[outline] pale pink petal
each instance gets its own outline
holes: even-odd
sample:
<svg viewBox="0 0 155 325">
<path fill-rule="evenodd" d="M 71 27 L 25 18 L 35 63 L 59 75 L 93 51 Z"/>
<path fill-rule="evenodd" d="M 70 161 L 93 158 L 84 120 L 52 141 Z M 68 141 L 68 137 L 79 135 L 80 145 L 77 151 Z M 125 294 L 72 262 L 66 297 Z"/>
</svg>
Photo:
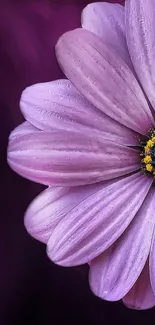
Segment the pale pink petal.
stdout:
<svg viewBox="0 0 155 325">
<path fill-rule="evenodd" d="M 82 28 L 64 34 L 59 40 L 56 47 L 57 58 L 64 72 L 78 90 L 96 107 L 109 116 L 126 126 L 142 134 L 146 135 L 149 129 L 154 123 L 152 115 L 143 93 L 137 81 L 131 71 L 126 64 L 109 45 L 103 43 L 101 39 L 94 34 Z"/>
<path fill-rule="evenodd" d="M 129 308 L 141 310 L 143 310 L 151 308 L 155 305 L 155 296 L 153 293 L 150 281 L 148 260 L 147 261 L 138 279 L 134 285 L 128 293 L 123 299 L 124 304 Z"/>
<path fill-rule="evenodd" d="M 150 261 L 149 259 L 150 265 L 150 275 L 151 283 L 154 294 L 155 294 L 155 229 L 154 227 L 154 231 L 153 238 L 151 247 L 150 256 Z M 155 208 L 153 212 L 152 210 L 152 218 L 155 219 Z M 155 198 L 155 193 L 154 196 Z"/>
<path fill-rule="evenodd" d="M 110 182 L 106 181 L 93 185 L 75 187 L 69 188 L 71 187 L 56 187 L 48 188 L 34 199 L 28 208 L 25 215 L 25 225 L 28 232 L 35 238 L 42 242 L 47 243 L 49 238 L 56 226 L 65 216 L 67 214 L 87 197 L 88 197 L 95 192 L 106 186 Z"/>
<path fill-rule="evenodd" d="M 9 138 L 11 141 L 13 137 L 17 137 L 17 138 L 22 135 L 33 133 L 36 131 L 37 132 L 40 130 L 38 129 L 34 126 L 29 123 L 29 122 L 26 121 L 22 123 L 13 130 L 10 134 Z"/>
<path fill-rule="evenodd" d="M 113 301 L 118 300 L 125 296 L 136 282 L 147 260 L 149 254 L 155 222 L 155 218 L 151 218 L 155 208 L 155 193 L 151 190 L 150 190 L 139 210 L 132 221 L 129 226 L 120 238 L 105 252 L 93 261 L 91 262 L 90 281 L 91 288 L 96 295 L 106 300 Z M 132 207 L 129 212 L 132 213 Z"/>
<path fill-rule="evenodd" d="M 128 48 L 135 70 L 140 81 L 151 103 L 155 110 L 155 60 L 154 62 L 155 54 L 155 31 L 154 27 L 155 21 L 155 4 L 153 0 L 126 0 L 125 3 L 126 29 L 126 36 L 127 40 Z"/>
<path fill-rule="evenodd" d="M 92 131 L 92 136 L 84 133 L 80 133 L 68 132 L 64 130 L 54 130 L 56 131 L 46 132 L 40 131 L 33 134 L 28 134 L 13 138 L 9 143 L 8 150 L 8 162 L 12 169 L 26 178 L 47 185 L 64 186 L 74 186 L 90 184 L 122 176 L 140 168 L 140 159 L 139 152 L 134 149 L 123 146 L 96 136 L 94 137 Z"/>
<path fill-rule="evenodd" d="M 124 7 L 118 4 L 114 4 L 103 2 L 95 2 L 97 3 L 92 3 L 86 6 L 82 13 L 82 27 L 92 32 L 101 37 L 102 41 L 112 46 L 124 61 L 132 68 L 133 68 L 126 44 L 125 33 L 125 26 Z"/>
<path fill-rule="evenodd" d="M 138 136 L 133 130 L 129 129 L 112 119 L 96 108 L 76 90 L 69 80 L 58 80 L 52 82 L 37 84 L 26 88 L 21 97 L 20 106 L 24 117 L 32 124 L 43 130 L 54 130 L 52 129 L 92 133 L 100 135 L 109 140 L 129 145 L 133 145 L 138 143 Z"/>
<path fill-rule="evenodd" d="M 48 250 L 48 256 L 57 264 L 65 266 L 72 266 L 87 263 L 104 251 L 117 240 L 117 239 L 124 231 L 130 223 L 139 209 L 148 192 L 152 182 L 151 179 L 141 175 L 141 173 L 137 173 L 137 174 L 127 177 L 114 183 L 91 195 L 69 213 L 66 216 L 57 226 L 53 232 L 48 242 L 47 248 Z"/>
</svg>

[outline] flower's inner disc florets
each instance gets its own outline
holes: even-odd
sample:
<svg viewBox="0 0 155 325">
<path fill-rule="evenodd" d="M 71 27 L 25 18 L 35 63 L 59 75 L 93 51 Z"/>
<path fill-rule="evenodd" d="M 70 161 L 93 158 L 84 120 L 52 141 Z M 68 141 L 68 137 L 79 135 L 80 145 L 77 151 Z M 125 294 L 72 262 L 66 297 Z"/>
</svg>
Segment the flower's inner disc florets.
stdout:
<svg viewBox="0 0 155 325">
<path fill-rule="evenodd" d="M 154 177 L 155 179 L 155 130 L 153 129 L 151 129 L 149 133 L 149 137 L 148 138 L 145 142 L 141 142 L 142 151 L 141 154 L 142 157 L 141 164 L 142 169 L 146 175 L 151 175 L 151 173 Z"/>
</svg>

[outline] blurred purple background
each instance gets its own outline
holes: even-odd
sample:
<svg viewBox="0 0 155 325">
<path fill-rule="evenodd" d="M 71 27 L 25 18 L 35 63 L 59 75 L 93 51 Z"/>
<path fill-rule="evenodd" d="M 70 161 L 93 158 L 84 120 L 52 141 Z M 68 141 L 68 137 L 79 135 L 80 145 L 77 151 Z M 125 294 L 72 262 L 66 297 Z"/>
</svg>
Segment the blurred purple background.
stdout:
<svg viewBox="0 0 155 325">
<path fill-rule="evenodd" d="M 6 162 L 6 150 L 9 132 L 23 120 L 19 108 L 19 100 L 21 92 L 25 87 L 34 83 L 52 80 L 63 77 L 55 59 L 54 48 L 58 38 L 63 32 L 80 26 L 80 15 L 83 8 L 89 1 L 78 1 L 26 0 L 14 1 L 0 0 L 0 109 L 1 115 L 0 119 L 1 127 L 0 145 L 1 183 L 0 226 L 1 233 L 0 242 L 0 325 L 22 325 L 29 324 L 38 325 L 59 324 L 63 325 L 68 324 L 111 324 L 115 322 L 121 324 L 153 324 L 154 310 L 139 312 L 126 309 L 121 302 L 117 303 L 110 303 L 102 301 L 91 294 L 88 284 L 88 266 L 84 266 L 68 269 L 56 266 L 50 262 L 46 256 L 45 246 L 32 239 L 25 231 L 23 223 L 24 211 L 33 198 L 42 190 L 42 186 L 23 179 L 10 170 Z"/>
</svg>

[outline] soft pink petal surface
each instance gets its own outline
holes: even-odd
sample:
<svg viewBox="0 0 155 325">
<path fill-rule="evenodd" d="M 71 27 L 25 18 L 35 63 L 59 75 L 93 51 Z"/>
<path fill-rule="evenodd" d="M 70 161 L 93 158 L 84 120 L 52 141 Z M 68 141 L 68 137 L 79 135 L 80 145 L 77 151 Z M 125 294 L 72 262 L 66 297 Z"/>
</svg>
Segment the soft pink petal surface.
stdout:
<svg viewBox="0 0 155 325">
<path fill-rule="evenodd" d="M 110 45 L 131 68 L 133 68 L 127 47 L 125 36 L 125 26 L 124 7 L 118 4 L 113 4 L 101 2 L 95 2 L 97 3 L 92 3 L 88 5 L 84 9 L 82 13 L 82 27 L 92 32 L 101 37 L 102 41 Z"/>
<path fill-rule="evenodd" d="M 117 240 L 117 239 L 124 231 L 130 223 L 139 209 L 145 198 L 151 185 L 152 181 L 139 173 L 128 177 L 127 177 L 104 188 L 91 195 L 69 213 L 66 216 L 57 226 L 49 239 L 47 247 L 48 255 L 55 263 L 66 266 L 70 266 L 87 263 L 104 251 Z M 138 234 L 142 234 L 140 230 Z M 127 240 L 127 246 L 129 243 Z"/>
<path fill-rule="evenodd" d="M 60 130 L 74 131 L 92 133 L 92 130 L 95 138 L 95 133 L 109 140 L 129 145 L 138 144 L 138 136 L 133 130 L 129 129 L 112 119 L 96 108 L 76 90 L 69 80 L 58 80 L 52 82 L 37 84 L 27 88 L 23 93 L 21 97 L 20 106 L 23 114 L 28 121 L 42 130 L 51 130 L 55 129 Z"/>
<path fill-rule="evenodd" d="M 155 296 L 152 289 L 150 281 L 149 268 L 149 263 L 147 262 L 144 267 L 138 279 L 135 284 L 128 293 L 123 299 L 124 304 L 129 308 L 141 310 L 143 310 L 151 308 L 155 305 Z"/>
<path fill-rule="evenodd" d="M 86 133 L 70 132 L 63 130 L 56 130 L 54 131 L 46 132 L 40 131 L 29 134 L 22 135 L 17 138 L 15 137 L 9 142 L 8 151 L 8 162 L 15 171 L 26 178 L 47 185 L 64 186 L 74 186 L 90 184 L 118 177 L 138 169 L 140 160 L 139 152 L 134 149 L 122 146 L 113 142 L 108 141 L 103 138 L 91 135 Z"/>
<path fill-rule="evenodd" d="M 155 5 L 154 1 L 150 0 L 126 0 L 125 3 L 126 29 L 126 35 L 128 47 L 133 64 L 138 77 L 151 103 L 155 110 L 155 60 L 154 62 L 155 54 L 155 32 L 154 28 L 155 18 Z"/>
<path fill-rule="evenodd" d="M 138 278 L 145 264 L 149 254 L 155 222 L 155 218 L 152 218 L 152 214 L 155 208 L 155 193 L 151 190 L 150 190 L 135 217 L 121 237 L 105 252 L 100 256 L 91 262 L 90 279 L 90 284 L 93 291 L 96 295 L 104 299 L 112 301 L 118 300 L 124 297 L 132 287 Z M 144 176 L 146 183 L 147 185 L 146 177 Z M 130 209 L 130 213 L 132 213 L 132 209 Z"/>
<path fill-rule="evenodd" d="M 155 294 L 155 229 L 154 227 L 154 231 L 152 243 L 151 247 L 150 256 L 149 262 L 150 266 L 150 275 L 151 283 L 154 294 Z M 152 212 L 152 218 L 155 218 L 155 210 L 153 211 Z"/>
<path fill-rule="evenodd" d="M 19 136 L 27 134 L 35 133 L 35 131 L 37 132 L 40 130 L 38 129 L 27 121 L 24 122 L 15 128 L 10 134 L 9 138 L 11 141 L 13 137 L 17 137 L 18 140 L 18 136 Z"/>
<path fill-rule="evenodd" d="M 28 208 L 25 215 L 25 225 L 28 232 L 35 238 L 42 242 L 47 243 L 48 239 L 57 225 L 68 213 L 85 199 L 98 190 L 106 186 L 110 182 L 104 182 L 93 185 L 78 187 L 53 187 L 47 189 L 34 199 Z"/>
<path fill-rule="evenodd" d="M 140 133 L 145 134 L 147 133 L 149 128 L 155 123 L 143 93 L 137 81 L 131 71 L 125 63 L 115 51 L 94 34 L 84 29 L 77 29 L 63 35 L 59 40 L 56 47 L 57 58 L 63 70 L 66 75 L 80 92 L 96 107 L 112 118 L 120 122 L 124 125 Z"/>
</svg>

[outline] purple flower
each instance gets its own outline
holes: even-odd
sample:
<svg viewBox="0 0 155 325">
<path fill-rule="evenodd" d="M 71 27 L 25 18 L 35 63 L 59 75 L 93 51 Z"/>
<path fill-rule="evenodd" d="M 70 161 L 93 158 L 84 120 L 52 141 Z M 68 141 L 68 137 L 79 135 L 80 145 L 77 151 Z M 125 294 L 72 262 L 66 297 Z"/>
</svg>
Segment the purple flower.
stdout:
<svg viewBox="0 0 155 325">
<path fill-rule="evenodd" d="M 17 173 L 29 179 L 50 186 L 32 202 L 25 215 L 25 224 L 28 231 L 32 236 L 47 244 L 47 253 L 51 260 L 60 265 L 67 266 L 74 266 L 86 263 L 90 263 L 90 286 L 97 296 L 110 301 L 123 300 L 128 307 L 146 309 L 155 305 L 155 241 L 154 234 L 155 220 L 154 216 L 155 202 L 154 178 L 155 172 L 155 128 L 154 114 L 155 102 L 154 89 L 155 85 L 154 62 L 155 53 L 154 30 L 155 9 L 152 0 L 127 0 L 125 7 L 104 3 L 98 3 L 87 6 L 82 14 L 82 28 L 66 33 L 57 41 L 56 52 L 58 61 L 68 79 L 33 85 L 23 92 L 20 103 L 22 112 L 27 121 L 22 124 L 11 133 L 8 149 L 8 163 Z"/>
</svg>

